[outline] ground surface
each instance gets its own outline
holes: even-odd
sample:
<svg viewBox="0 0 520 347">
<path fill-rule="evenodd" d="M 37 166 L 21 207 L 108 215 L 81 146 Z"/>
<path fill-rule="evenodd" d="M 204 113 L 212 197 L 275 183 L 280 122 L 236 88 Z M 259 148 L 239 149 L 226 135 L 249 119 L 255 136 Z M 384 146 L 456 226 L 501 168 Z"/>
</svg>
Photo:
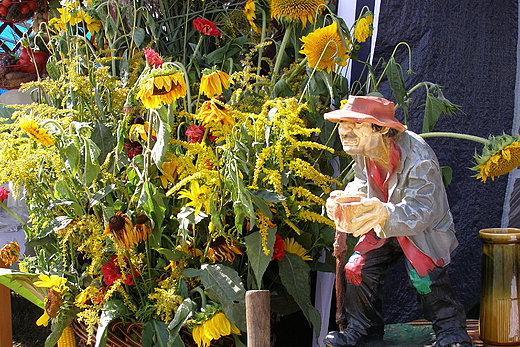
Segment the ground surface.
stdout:
<svg viewBox="0 0 520 347">
<path fill-rule="evenodd" d="M 13 347 L 43 347 L 45 339 L 50 332 L 49 328 L 36 326 L 36 322 L 43 312 L 41 309 L 24 298 L 12 293 L 11 297 L 13 328 Z"/>
</svg>

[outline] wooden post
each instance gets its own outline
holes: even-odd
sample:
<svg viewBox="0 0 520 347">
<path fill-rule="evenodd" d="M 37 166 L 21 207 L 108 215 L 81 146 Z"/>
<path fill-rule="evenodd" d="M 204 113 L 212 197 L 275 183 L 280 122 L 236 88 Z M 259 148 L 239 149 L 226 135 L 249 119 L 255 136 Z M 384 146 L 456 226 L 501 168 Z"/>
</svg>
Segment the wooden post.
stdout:
<svg viewBox="0 0 520 347">
<path fill-rule="evenodd" d="M 245 298 L 246 306 L 247 341 L 247 347 L 270 347 L 270 342 L 271 329 L 270 320 L 270 292 L 267 290 L 248 290 Z"/>
<path fill-rule="evenodd" d="M 0 284 L 0 305 L 1 309 L 0 316 L 0 347 L 12 347 L 13 344 L 12 339 L 12 323 L 11 302 L 11 298 L 10 289 Z M 0 261 L 0 267 L 9 268 L 1 259 Z"/>
</svg>

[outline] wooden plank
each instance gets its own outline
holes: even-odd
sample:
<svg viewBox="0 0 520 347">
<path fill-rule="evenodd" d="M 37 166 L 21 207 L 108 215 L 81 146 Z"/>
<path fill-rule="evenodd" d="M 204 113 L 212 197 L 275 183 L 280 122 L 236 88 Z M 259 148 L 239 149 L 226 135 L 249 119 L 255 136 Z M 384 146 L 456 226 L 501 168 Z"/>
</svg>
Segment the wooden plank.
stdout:
<svg viewBox="0 0 520 347">
<path fill-rule="evenodd" d="M 1 309 L 0 320 L 0 347 L 12 347 L 13 344 L 12 339 L 12 324 L 11 301 L 11 296 L 10 289 L 4 286 L 5 285 L 0 285 L 0 305 Z M 1 259 L 0 261 L 0 267 L 9 268 Z"/>
</svg>

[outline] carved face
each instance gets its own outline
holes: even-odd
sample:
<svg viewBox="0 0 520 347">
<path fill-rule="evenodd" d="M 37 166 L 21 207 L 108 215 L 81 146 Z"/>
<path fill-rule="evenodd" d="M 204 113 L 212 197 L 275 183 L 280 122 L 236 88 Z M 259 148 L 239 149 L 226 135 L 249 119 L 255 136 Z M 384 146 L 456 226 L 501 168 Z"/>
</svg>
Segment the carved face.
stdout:
<svg viewBox="0 0 520 347">
<path fill-rule="evenodd" d="M 348 121 L 342 121 L 339 125 L 338 131 L 343 148 L 345 152 L 351 155 L 354 155 L 358 154 L 374 158 L 380 158 L 382 154 L 387 152 L 387 147 L 382 138 L 382 133 L 373 129 L 371 123 L 364 122 L 362 123 L 356 123 Z"/>
</svg>

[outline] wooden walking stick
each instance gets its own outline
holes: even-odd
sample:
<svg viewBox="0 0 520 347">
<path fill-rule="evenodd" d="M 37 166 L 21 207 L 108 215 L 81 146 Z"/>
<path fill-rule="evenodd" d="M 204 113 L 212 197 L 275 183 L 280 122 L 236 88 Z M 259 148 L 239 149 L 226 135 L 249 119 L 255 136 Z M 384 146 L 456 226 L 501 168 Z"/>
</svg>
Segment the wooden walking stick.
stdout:
<svg viewBox="0 0 520 347">
<path fill-rule="evenodd" d="M 344 268 L 346 264 L 347 260 L 346 261 L 347 246 L 346 242 L 347 238 L 347 233 L 336 230 L 334 246 L 334 254 L 336 258 L 336 273 L 335 280 L 336 302 L 336 314 L 335 318 L 336 322 L 339 326 L 339 330 L 343 330 L 347 327 L 344 326 L 345 318 L 343 313 L 343 309 L 345 297 L 346 284 L 345 283 L 345 272 Z"/>
</svg>

